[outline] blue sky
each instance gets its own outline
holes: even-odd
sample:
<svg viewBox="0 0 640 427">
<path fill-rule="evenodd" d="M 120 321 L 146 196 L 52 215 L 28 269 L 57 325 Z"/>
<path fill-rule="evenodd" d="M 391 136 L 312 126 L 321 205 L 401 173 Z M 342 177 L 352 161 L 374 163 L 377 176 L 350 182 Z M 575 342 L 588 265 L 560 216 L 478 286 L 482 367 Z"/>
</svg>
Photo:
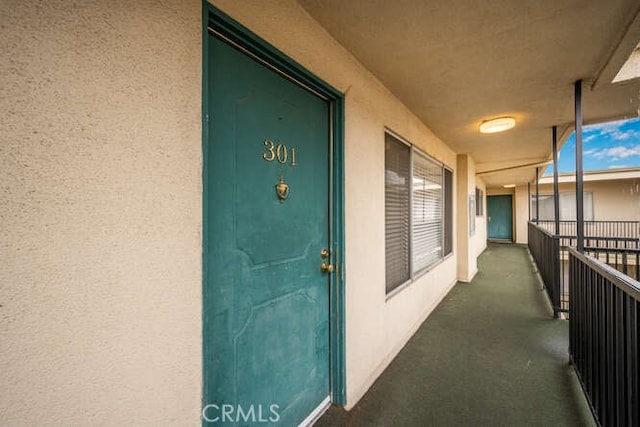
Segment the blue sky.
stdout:
<svg viewBox="0 0 640 427">
<path fill-rule="evenodd" d="M 585 171 L 632 167 L 640 167 L 640 118 L 611 122 L 583 127 L 583 167 Z M 559 172 L 575 172 L 575 134 L 573 132 L 561 149 L 558 164 Z M 545 170 L 545 174 L 553 174 L 553 164 Z"/>
</svg>

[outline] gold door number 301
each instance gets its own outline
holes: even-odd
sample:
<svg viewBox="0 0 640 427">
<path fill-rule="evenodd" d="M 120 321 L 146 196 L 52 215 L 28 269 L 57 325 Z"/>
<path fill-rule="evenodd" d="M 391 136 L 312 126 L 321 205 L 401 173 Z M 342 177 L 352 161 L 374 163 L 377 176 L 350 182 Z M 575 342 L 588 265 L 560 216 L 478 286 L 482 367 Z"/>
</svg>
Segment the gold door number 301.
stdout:
<svg viewBox="0 0 640 427">
<path fill-rule="evenodd" d="M 264 160 L 271 162 L 277 160 L 281 164 L 285 164 L 289 161 L 291 166 L 296 166 L 296 148 L 287 148 L 287 146 L 283 144 L 276 144 L 270 140 L 265 140 L 264 145 L 266 149 L 262 156 Z"/>
</svg>

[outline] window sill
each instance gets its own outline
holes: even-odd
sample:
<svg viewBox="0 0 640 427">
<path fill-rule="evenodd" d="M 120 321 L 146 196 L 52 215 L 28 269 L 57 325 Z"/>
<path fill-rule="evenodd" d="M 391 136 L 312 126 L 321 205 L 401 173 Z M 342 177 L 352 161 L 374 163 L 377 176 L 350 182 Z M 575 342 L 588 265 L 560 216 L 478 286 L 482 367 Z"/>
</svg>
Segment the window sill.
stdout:
<svg viewBox="0 0 640 427">
<path fill-rule="evenodd" d="M 415 273 L 412 278 L 411 278 L 386 294 L 385 303 L 390 300 L 423 276 L 432 271 L 454 255 L 453 250 L 452 252 L 440 259 L 439 261 L 428 267 Z"/>
</svg>

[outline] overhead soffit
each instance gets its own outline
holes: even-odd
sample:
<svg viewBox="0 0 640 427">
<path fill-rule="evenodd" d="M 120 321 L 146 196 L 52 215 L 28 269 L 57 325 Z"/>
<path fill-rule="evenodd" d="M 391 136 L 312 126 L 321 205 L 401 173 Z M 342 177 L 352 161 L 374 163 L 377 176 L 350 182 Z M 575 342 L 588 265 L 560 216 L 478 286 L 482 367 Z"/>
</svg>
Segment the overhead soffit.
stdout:
<svg viewBox="0 0 640 427">
<path fill-rule="evenodd" d="M 640 85 L 638 79 L 611 85 L 611 81 L 640 40 L 640 3 L 635 0 L 539 0 L 531 3 L 510 0 L 396 1 L 374 0 L 298 0 L 301 5 L 409 108 L 437 135 L 457 152 L 470 154 L 475 160 L 480 171 L 547 160 L 551 151 L 551 127 L 559 124 L 566 138 L 573 119 L 573 85 L 576 80 L 584 79 L 584 123 L 592 123 L 637 116 L 640 106 Z M 499 134 L 480 134 L 477 129 L 482 120 L 503 115 L 512 115 L 519 121 L 515 129 Z M 490 185 L 501 185 L 509 179 L 524 183 L 533 178 L 532 168 L 524 168 L 508 175 L 504 172 L 482 178 Z"/>
<path fill-rule="evenodd" d="M 640 43 L 634 50 L 629 58 L 617 74 L 613 81 L 614 82 L 621 82 L 629 80 L 640 77 Z"/>
</svg>

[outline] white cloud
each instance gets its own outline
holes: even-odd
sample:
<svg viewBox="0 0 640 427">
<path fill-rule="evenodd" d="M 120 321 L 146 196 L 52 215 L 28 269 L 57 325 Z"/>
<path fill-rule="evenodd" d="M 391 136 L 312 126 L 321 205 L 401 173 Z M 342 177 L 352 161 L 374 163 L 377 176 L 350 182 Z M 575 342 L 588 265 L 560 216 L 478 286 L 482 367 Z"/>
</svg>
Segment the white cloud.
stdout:
<svg viewBox="0 0 640 427">
<path fill-rule="evenodd" d="M 618 130 L 625 123 L 622 121 L 613 121 L 615 122 L 610 122 L 599 124 L 585 126 L 584 131 L 586 133 L 591 133 L 601 135 L 607 134 Z"/>
<path fill-rule="evenodd" d="M 584 141 L 587 142 L 598 137 L 607 137 L 614 140 L 621 141 L 633 139 L 640 140 L 640 130 L 636 129 L 621 130 L 621 127 L 626 124 L 626 121 L 615 121 L 596 125 L 592 125 L 585 128 L 585 136 Z"/>
<path fill-rule="evenodd" d="M 618 146 L 610 148 L 598 149 L 593 149 L 585 151 L 584 155 L 600 159 L 619 160 L 634 156 L 640 156 L 640 143 L 639 145 L 626 147 L 627 146 Z"/>
<path fill-rule="evenodd" d="M 636 130 L 632 130 L 622 131 L 620 129 L 613 131 L 608 135 L 613 139 L 616 140 L 619 140 L 640 139 L 640 132 Z"/>
<path fill-rule="evenodd" d="M 583 140 L 585 144 L 588 143 L 593 140 L 597 138 L 598 135 L 588 135 L 590 136 L 586 136 Z"/>
</svg>

